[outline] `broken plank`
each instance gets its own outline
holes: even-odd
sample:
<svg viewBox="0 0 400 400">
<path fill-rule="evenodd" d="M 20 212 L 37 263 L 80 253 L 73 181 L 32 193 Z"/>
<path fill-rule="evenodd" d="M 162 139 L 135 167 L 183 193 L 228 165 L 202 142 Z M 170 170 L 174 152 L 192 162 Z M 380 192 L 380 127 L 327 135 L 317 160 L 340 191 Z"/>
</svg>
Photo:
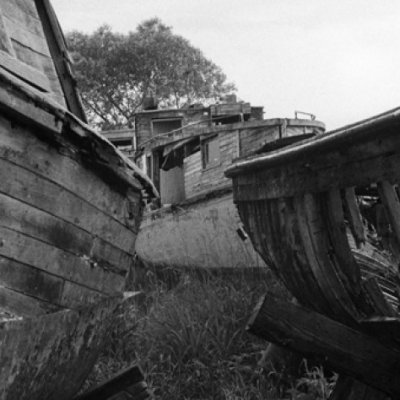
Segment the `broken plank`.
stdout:
<svg viewBox="0 0 400 400">
<path fill-rule="evenodd" d="M 365 231 L 363 222 L 355 193 L 355 187 L 349 187 L 344 190 L 344 194 L 345 216 L 349 223 L 350 229 L 351 231 L 357 246 L 358 247 L 365 242 Z"/>
<path fill-rule="evenodd" d="M 258 306 L 248 325 L 248 330 L 252 333 L 274 343 L 303 354 L 307 357 L 316 358 L 333 369 L 350 376 L 397 398 L 400 394 L 400 382 L 398 378 L 400 371 L 400 352 L 396 349 L 385 346 L 370 336 L 339 323 L 303 307 L 286 302 L 270 297 L 264 297 Z"/>
<path fill-rule="evenodd" d="M 395 190 L 394 186 L 387 181 L 378 182 L 378 189 L 379 195 L 386 210 L 388 215 L 390 224 L 397 240 L 398 247 L 400 244 L 400 202 L 397 194 Z"/>
<path fill-rule="evenodd" d="M 150 398 L 150 394 L 147 389 L 147 386 L 144 380 L 144 377 L 139 367 L 135 365 L 119 373 L 100 385 L 77 397 L 73 400 L 110 400 L 115 398 L 119 399 L 118 394 L 126 394 L 125 398 L 130 399 L 138 399 L 138 395 L 145 395 L 144 397 L 140 397 L 141 399 Z"/>
</svg>

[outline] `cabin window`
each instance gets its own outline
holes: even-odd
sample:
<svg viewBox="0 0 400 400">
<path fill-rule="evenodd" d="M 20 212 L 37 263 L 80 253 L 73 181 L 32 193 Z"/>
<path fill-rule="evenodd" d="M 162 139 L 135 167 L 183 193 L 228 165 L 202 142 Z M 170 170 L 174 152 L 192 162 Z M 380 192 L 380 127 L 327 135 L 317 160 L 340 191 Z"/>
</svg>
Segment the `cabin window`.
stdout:
<svg viewBox="0 0 400 400">
<path fill-rule="evenodd" d="M 203 140 L 201 146 L 202 158 L 202 162 L 203 168 L 214 166 L 220 164 L 220 151 L 219 140 L 218 136 L 212 137 L 214 138 Z"/>
</svg>

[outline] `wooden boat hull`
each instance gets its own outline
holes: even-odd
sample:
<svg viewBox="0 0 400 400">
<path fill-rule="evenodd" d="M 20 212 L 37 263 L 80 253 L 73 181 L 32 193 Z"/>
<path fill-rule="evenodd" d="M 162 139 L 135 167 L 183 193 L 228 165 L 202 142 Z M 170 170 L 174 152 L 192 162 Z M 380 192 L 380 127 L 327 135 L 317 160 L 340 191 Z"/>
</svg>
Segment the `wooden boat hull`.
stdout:
<svg viewBox="0 0 400 400">
<path fill-rule="evenodd" d="M 123 189 L 110 185 L 71 154 L 74 148 L 66 143 L 57 146 L 40 138 L 29 129 L 16 125 L 4 116 L 0 117 L 0 307 L 24 316 L 65 308 L 71 308 L 92 303 L 111 294 L 123 291 L 126 274 L 130 267 L 141 214 L 141 195 L 139 190 Z"/>
<path fill-rule="evenodd" d="M 4 72 L 0 74 L 0 325 L 0 399 L 66 399 L 77 390 L 93 366 L 114 318 L 115 304 L 110 298 L 123 292 L 127 274 L 131 266 L 135 243 L 142 213 L 142 193 L 144 188 L 152 186 L 147 179 L 109 143 L 64 109 Z"/>
<path fill-rule="evenodd" d="M 0 400 L 55 400 L 70 400 L 80 388 L 91 369 L 100 352 L 106 344 L 110 329 L 115 321 L 118 308 L 124 305 L 119 297 L 104 300 L 95 305 L 78 311 L 66 310 L 34 318 L 27 318 L 20 320 L 13 320 L 0 323 Z"/>
<path fill-rule="evenodd" d="M 172 267 L 192 269 L 222 269 L 226 270 L 237 269 L 252 269 L 265 268 L 266 266 L 261 257 L 255 251 L 249 239 L 242 229 L 237 210 L 233 203 L 232 192 L 228 191 L 215 197 L 167 209 L 161 209 L 145 214 L 138 236 L 136 244 L 136 250 L 141 260 L 150 265 L 158 267 Z"/>
<path fill-rule="evenodd" d="M 147 178 L 109 142 L 87 126 L 61 30 L 49 0 L 30 0 L 18 1 L 4 0 L 0 6 L 0 309 L 0 399 L 70 399 L 80 386 L 93 365 L 115 317 L 118 300 L 113 299 L 117 294 L 122 295 L 126 277 L 132 263 L 135 241 L 141 218 L 143 190 L 152 186 Z"/>
<path fill-rule="evenodd" d="M 356 193 L 356 189 L 375 184 L 379 197 L 379 202 L 385 211 L 397 250 L 400 245 L 400 204 L 398 190 L 400 175 L 400 139 L 398 133 L 400 125 L 400 110 L 396 109 L 372 118 L 281 150 L 236 162 L 225 174 L 233 178 L 234 196 L 242 220 L 257 250 L 273 269 L 306 312 L 307 318 L 299 319 L 303 327 L 285 325 L 288 333 L 275 335 L 276 342 L 304 353 L 303 329 L 306 325 L 322 345 L 318 352 L 331 367 L 374 388 L 362 387 L 365 398 L 386 398 L 385 392 L 398 399 L 400 393 L 394 366 L 400 363 L 400 351 L 398 341 L 398 266 L 387 261 L 380 265 L 378 261 L 352 251 L 352 241 L 362 251 L 368 239 Z M 341 331 L 354 330 L 360 347 L 356 356 L 337 346 L 331 354 L 333 333 L 327 329 L 325 338 L 318 334 L 318 327 L 323 326 L 321 314 L 330 321 L 341 324 Z M 375 358 L 373 371 L 350 366 L 354 357 L 361 359 L 368 351 L 364 333 L 387 346 L 387 351 Z M 333 398 L 355 398 L 350 394 L 359 383 L 340 379 Z M 267 331 L 274 331 L 275 320 L 261 317 L 257 319 Z M 297 332 L 294 339 L 289 337 L 289 332 Z M 263 312 L 271 307 L 264 302 Z M 385 377 L 377 382 L 375 376 Z"/>
<path fill-rule="evenodd" d="M 211 126 L 198 126 L 192 129 L 184 129 L 154 138 L 153 147 L 167 146 L 175 143 L 175 150 L 184 145 L 188 140 L 213 137 L 218 139 L 219 162 L 210 166 L 203 165 L 205 155 L 204 144 L 184 158 L 182 168 L 176 167 L 164 172 L 157 161 L 153 169 L 161 173 L 152 176 L 160 183 L 161 201 L 169 200 L 179 192 L 184 192 L 187 199 L 177 203 L 172 199 L 173 205 L 164 207 L 159 210 L 146 213 L 139 232 L 136 249 L 139 256 L 145 263 L 158 267 L 164 267 L 235 270 L 240 270 L 265 268 L 266 264 L 254 249 L 242 227 L 237 210 L 233 202 L 232 189 L 229 180 L 224 177 L 223 172 L 235 156 L 252 154 L 264 148 L 271 148 L 319 134 L 323 133 L 325 128 L 321 122 L 312 120 L 288 119 L 264 119 L 245 122 Z M 151 118 L 151 114 L 144 114 L 143 118 Z M 182 185 L 177 183 L 183 178 Z"/>
</svg>

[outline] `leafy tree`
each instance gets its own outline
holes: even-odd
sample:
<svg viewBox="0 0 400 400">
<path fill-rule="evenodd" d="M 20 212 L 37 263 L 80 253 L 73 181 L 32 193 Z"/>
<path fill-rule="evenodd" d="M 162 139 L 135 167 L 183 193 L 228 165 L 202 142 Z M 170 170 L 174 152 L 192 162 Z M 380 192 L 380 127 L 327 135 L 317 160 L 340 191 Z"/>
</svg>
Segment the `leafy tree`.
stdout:
<svg viewBox="0 0 400 400">
<path fill-rule="evenodd" d="M 163 24 L 158 18 L 142 22 L 135 31 L 125 35 L 112 32 L 110 27 L 104 25 L 91 34 L 74 31 L 67 35 L 67 40 L 75 61 L 77 79 L 90 122 L 104 129 L 131 126 L 134 113 L 141 109 L 145 97 L 152 95 L 156 97 L 161 107 L 180 107 L 186 103 L 200 102 L 209 103 L 228 93 L 237 90 L 233 84 L 226 81 L 226 76 L 219 67 L 205 57 L 201 51 L 193 46 L 184 38 L 173 33 L 171 28 Z"/>
</svg>

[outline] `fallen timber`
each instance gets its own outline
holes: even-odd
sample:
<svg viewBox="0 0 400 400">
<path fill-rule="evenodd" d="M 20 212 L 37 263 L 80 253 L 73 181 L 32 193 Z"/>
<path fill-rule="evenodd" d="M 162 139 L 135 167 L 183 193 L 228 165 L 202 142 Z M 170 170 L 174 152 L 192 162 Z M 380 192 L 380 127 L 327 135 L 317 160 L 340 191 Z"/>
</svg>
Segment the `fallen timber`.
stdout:
<svg viewBox="0 0 400 400">
<path fill-rule="evenodd" d="M 309 334 L 318 335 L 325 324 L 340 324 L 341 330 L 326 330 L 318 348 L 313 350 L 325 361 L 330 361 L 341 375 L 331 399 L 386 399 L 389 394 L 394 399 L 400 397 L 400 389 L 396 382 L 400 357 L 398 299 L 398 267 L 387 265 L 386 277 L 382 280 L 367 266 L 362 255 L 351 249 L 354 245 L 362 251 L 368 240 L 359 200 L 356 195 L 358 189 L 372 186 L 376 187 L 380 203 L 384 208 L 391 235 L 391 248 L 394 254 L 400 243 L 400 205 L 397 188 L 400 177 L 400 109 L 395 109 L 369 119 L 269 153 L 237 160 L 225 173 L 233 179 L 234 199 L 244 226 L 256 249 L 287 287 L 300 306 L 295 313 L 297 319 L 288 318 L 282 325 L 277 314 L 270 318 L 278 309 L 289 313 L 293 311 L 293 305 L 281 306 L 267 300 L 250 323 L 249 329 L 258 332 L 261 325 L 263 336 L 294 350 L 308 353 L 310 349 L 302 342 L 303 328 L 309 328 Z M 356 363 L 371 354 L 375 342 L 377 347 L 384 346 L 386 350 L 376 353 L 371 370 Z M 360 341 L 358 348 L 337 343 L 337 347 L 329 347 L 330 342 L 350 339 L 352 335 Z M 363 350 L 361 346 L 368 343 L 372 346 Z M 353 351 L 360 351 L 358 360 Z"/>
<path fill-rule="evenodd" d="M 87 126 L 71 71 L 63 36 L 48 0 L 2 0 L 0 6 L 0 400 L 46 399 L 69 400 L 76 394 L 107 342 L 108 334 L 118 315 L 118 310 L 126 304 L 123 297 L 125 281 L 133 261 L 134 247 L 143 209 L 143 196 L 156 196 L 153 185 L 134 164 L 124 157 L 113 145 Z"/>
<path fill-rule="evenodd" d="M 141 370 L 137 365 L 128 368 L 114 376 L 104 383 L 101 384 L 87 392 L 73 399 L 75 400 L 143 400 L 152 398 L 152 395 L 148 388 Z"/>
</svg>

